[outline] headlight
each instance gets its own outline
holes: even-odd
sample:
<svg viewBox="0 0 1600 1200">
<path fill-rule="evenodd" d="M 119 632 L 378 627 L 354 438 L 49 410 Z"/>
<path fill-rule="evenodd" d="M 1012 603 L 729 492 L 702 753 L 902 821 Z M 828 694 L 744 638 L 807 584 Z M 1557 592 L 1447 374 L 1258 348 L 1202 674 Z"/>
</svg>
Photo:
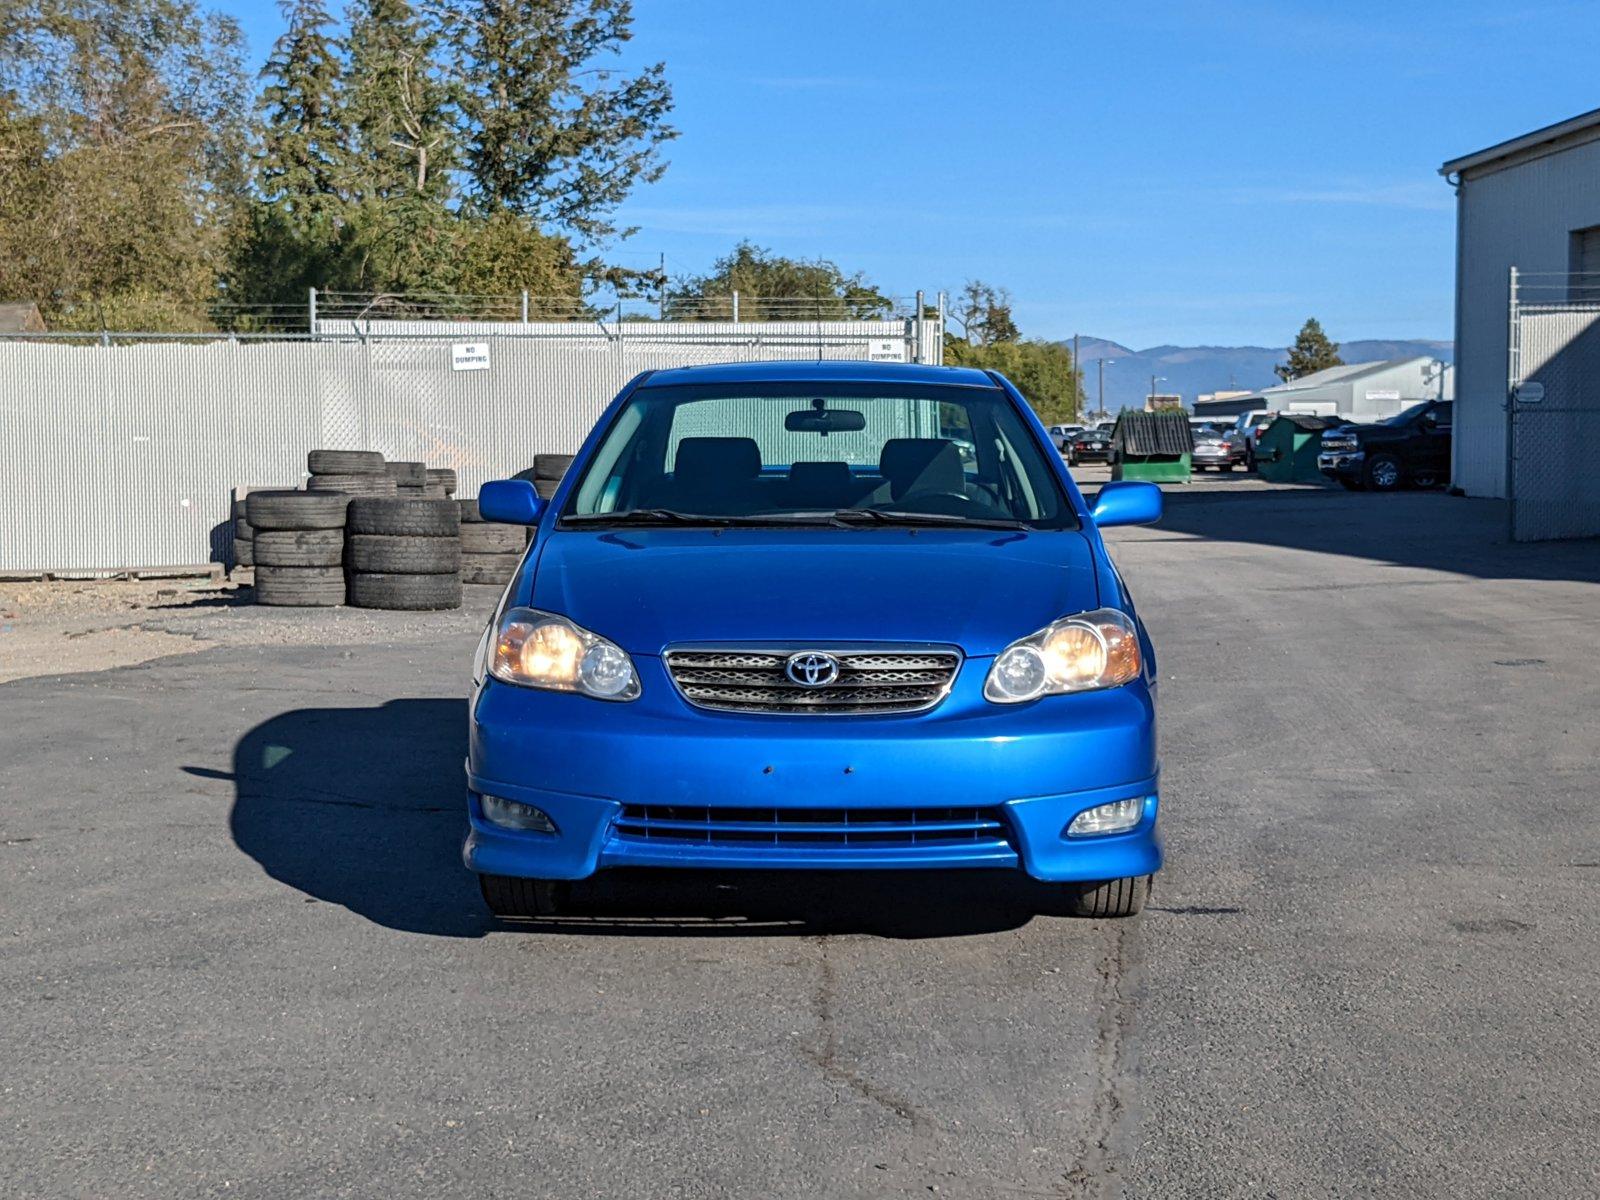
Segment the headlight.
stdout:
<svg viewBox="0 0 1600 1200">
<path fill-rule="evenodd" d="M 1102 609 L 1065 618 L 1031 636 L 1017 641 L 996 657 L 985 683 L 984 696 L 994 703 L 1019 703 L 1045 695 L 1102 689 L 1122 685 L 1138 677 L 1142 668 L 1137 632 L 1130 618 L 1118 610 Z"/>
<path fill-rule="evenodd" d="M 613 643 L 580 627 L 561 615 L 516 607 L 505 614 L 498 629 L 488 666 L 492 676 L 506 683 L 577 693 L 600 699 L 621 701 L 634 700 L 640 693 L 639 678 L 629 655 Z"/>
</svg>

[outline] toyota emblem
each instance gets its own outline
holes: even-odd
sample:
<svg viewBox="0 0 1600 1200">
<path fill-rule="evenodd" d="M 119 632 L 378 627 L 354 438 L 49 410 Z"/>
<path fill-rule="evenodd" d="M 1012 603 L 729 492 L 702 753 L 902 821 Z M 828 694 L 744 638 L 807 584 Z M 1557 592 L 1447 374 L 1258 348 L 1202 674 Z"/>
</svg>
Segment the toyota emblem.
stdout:
<svg viewBox="0 0 1600 1200">
<path fill-rule="evenodd" d="M 825 653 L 808 651 L 790 655 L 785 666 L 785 673 L 790 680 L 800 686 L 810 688 L 826 687 L 836 682 L 840 674 L 840 663 L 834 656 Z"/>
</svg>

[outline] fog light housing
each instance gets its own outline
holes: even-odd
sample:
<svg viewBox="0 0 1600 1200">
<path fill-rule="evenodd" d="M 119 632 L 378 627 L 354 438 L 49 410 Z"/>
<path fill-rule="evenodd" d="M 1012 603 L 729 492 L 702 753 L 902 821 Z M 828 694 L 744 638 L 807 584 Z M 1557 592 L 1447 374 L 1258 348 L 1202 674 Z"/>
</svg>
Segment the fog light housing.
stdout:
<svg viewBox="0 0 1600 1200">
<path fill-rule="evenodd" d="M 481 794 L 480 802 L 484 816 L 491 823 L 504 828 L 522 831 L 555 834 L 557 829 L 550 817 L 542 809 L 519 802 L 487 794 Z"/>
<path fill-rule="evenodd" d="M 1142 821 L 1146 797 L 1136 797 L 1096 806 L 1079 813 L 1066 828 L 1065 834 L 1069 837 L 1093 837 L 1125 832 L 1137 826 Z"/>
</svg>

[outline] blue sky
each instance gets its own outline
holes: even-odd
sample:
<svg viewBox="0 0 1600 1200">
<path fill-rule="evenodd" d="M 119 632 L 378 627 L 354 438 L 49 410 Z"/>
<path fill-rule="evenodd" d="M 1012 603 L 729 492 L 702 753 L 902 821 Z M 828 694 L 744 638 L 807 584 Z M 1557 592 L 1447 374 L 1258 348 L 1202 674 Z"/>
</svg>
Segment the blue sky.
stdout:
<svg viewBox="0 0 1600 1200">
<path fill-rule="evenodd" d="M 638 0 L 630 61 L 665 60 L 678 100 L 667 176 L 631 199 L 622 216 L 641 231 L 611 254 L 628 265 L 652 265 L 663 252 L 673 274 L 700 272 L 742 236 L 790 255 L 828 257 L 896 294 L 951 289 L 974 277 L 1011 289 L 1024 334 L 1060 338 L 1079 332 L 1142 348 L 1159 343 L 1284 345 L 1307 315 L 1317 315 L 1336 340 L 1451 336 L 1454 232 L 1452 191 L 1435 172 L 1443 160 L 1600 106 L 1593 75 L 1600 39 L 1595 2 L 1509 4 L 1476 0 L 1313 3 L 1081 2 L 814 0 L 783 4 L 737 0 Z M 282 26 L 275 6 L 255 0 L 227 0 L 217 5 L 241 18 L 259 61 Z"/>
</svg>

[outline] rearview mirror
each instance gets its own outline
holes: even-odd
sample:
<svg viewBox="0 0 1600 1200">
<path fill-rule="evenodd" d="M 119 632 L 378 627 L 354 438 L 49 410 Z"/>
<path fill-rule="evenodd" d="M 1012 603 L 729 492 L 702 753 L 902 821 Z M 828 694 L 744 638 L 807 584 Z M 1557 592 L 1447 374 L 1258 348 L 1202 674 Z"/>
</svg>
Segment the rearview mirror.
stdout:
<svg viewBox="0 0 1600 1200">
<path fill-rule="evenodd" d="M 825 435 L 836 432 L 852 432 L 864 430 L 866 423 L 865 415 L 857 410 L 816 408 L 791 412 L 785 415 L 785 429 L 789 432 L 813 432 Z"/>
<path fill-rule="evenodd" d="M 1159 521 L 1163 511 L 1163 497 L 1160 489 L 1152 483 L 1135 481 L 1114 481 L 1104 485 L 1096 496 L 1091 515 L 1097 526 L 1102 527 L 1149 524 Z"/>
<path fill-rule="evenodd" d="M 533 484 L 527 481 L 514 479 L 490 482 L 483 485 L 478 496 L 478 510 L 486 522 L 532 526 L 538 523 L 546 502 L 538 494 Z"/>
</svg>

